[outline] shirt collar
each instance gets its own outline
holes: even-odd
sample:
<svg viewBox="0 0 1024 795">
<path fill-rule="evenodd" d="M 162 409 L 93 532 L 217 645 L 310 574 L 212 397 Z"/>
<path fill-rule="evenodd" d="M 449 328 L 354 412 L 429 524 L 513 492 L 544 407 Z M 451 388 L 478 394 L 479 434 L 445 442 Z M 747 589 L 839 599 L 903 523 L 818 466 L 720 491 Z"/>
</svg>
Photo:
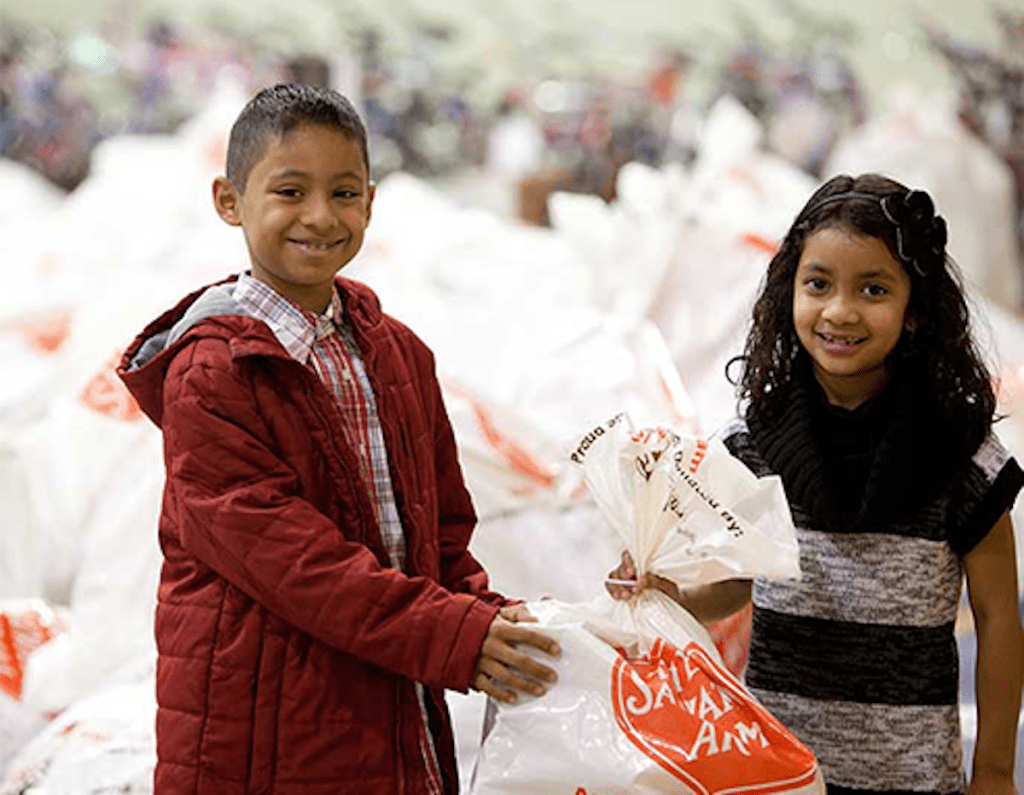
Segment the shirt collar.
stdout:
<svg viewBox="0 0 1024 795">
<path fill-rule="evenodd" d="M 331 301 L 323 314 L 318 316 L 308 311 L 267 284 L 253 277 L 248 271 L 239 275 L 233 297 L 248 315 L 265 323 L 285 349 L 292 357 L 303 364 L 307 363 L 317 340 L 336 332 L 344 321 L 344 308 L 336 287 L 332 292 Z"/>
</svg>

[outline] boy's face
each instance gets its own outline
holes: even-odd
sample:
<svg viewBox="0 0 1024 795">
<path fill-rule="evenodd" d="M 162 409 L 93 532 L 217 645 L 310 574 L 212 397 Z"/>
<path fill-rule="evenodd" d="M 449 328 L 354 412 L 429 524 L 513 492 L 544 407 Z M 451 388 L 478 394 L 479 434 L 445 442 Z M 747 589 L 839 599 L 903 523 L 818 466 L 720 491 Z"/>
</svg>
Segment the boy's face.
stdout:
<svg viewBox="0 0 1024 795">
<path fill-rule="evenodd" d="M 228 223 L 242 227 L 249 252 L 253 276 L 315 314 L 324 311 L 331 299 L 334 275 L 357 255 L 371 216 L 374 185 L 369 180 L 361 145 L 334 128 L 305 124 L 268 143 L 261 159 L 251 169 L 244 192 L 239 193 L 233 183 L 221 176 L 214 182 L 214 201 L 219 214 Z"/>
</svg>

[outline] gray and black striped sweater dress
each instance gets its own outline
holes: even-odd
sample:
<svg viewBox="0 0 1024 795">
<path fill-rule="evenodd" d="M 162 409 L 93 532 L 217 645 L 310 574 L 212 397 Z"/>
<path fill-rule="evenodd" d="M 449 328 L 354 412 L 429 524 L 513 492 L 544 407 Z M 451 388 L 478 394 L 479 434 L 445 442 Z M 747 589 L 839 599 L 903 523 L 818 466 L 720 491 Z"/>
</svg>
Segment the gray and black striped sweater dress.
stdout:
<svg viewBox="0 0 1024 795">
<path fill-rule="evenodd" d="M 962 555 L 974 547 L 1012 504 L 1024 481 L 1020 467 L 992 434 L 977 451 L 955 463 L 948 428 L 937 427 L 906 404 L 908 389 L 891 388 L 852 412 L 828 406 L 816 382 L 793 387 L 781 416 L 771 423 L 737 420 L 721 432 L 727 447 L 757 475 L 781 474 L 798 534 L 802 575 L 801 582 L 754 582 L 752 639 L 745 682 L 758 699 L 817 754 L 831 795 L 874 793 L 960 793 L 965 788 L 958 706 L 958 656 L 953 627 L 961 597 Z"/>
</svg>

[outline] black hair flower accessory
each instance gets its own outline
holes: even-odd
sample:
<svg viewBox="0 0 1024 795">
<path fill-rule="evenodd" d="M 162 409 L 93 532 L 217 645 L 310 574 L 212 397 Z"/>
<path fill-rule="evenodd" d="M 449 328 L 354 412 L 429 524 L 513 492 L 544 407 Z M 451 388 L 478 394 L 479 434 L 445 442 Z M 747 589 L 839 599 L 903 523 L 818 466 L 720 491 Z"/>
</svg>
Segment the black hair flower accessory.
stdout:
<svg viewBox="0 0 1024 795">
<path fill-rule="evenodd" d="M 923 264 L 937 259 L 942 262 L 947 241 L 947 227 L 944 219 L 936 214 L 933 201 L 927 192 L 920 190 L 911 190 L 903 194 L 890 194 L 880 200 L 881 209 L 887 220 L 895 226 L 898 257 L 905 263 L 913 266 L 921 276 L 926 276 Z"/>
</svg>

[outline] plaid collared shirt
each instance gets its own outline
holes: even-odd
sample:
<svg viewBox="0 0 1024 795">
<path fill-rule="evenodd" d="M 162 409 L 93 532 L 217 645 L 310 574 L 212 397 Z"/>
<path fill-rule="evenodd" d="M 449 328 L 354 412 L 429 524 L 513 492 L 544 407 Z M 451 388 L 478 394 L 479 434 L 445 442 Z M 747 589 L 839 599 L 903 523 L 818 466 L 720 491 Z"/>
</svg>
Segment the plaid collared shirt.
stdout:
<svg viewBox="0 0 1024 795">
<path fill-rule="evenodd" d="M 347 442 L 357 453 L 361 475 L 375 508 L 383 540 L 394 568 L 405 571 L 406 542 L 393 491 L 385 444 L 372 387 L 367 376 L 358 346 L 344 313 L 344 308 L 337 290 L 333 290 L 330 304 L 322 315 L 316 316 L 246 272 L 238 277 L 233 296 L 247 314 L 266 323 L 286 351 L 297 361 L 312 368 L 335 397 L 343 419 L 343 432 Z M 429 792 L 433 795 L 443 795 L 443 788 L 432 737 L 430 733 L 423 686 L 417 682 L 415 688 L 421 715 L 420 746 L 427 772 Z"/>
</svg>

